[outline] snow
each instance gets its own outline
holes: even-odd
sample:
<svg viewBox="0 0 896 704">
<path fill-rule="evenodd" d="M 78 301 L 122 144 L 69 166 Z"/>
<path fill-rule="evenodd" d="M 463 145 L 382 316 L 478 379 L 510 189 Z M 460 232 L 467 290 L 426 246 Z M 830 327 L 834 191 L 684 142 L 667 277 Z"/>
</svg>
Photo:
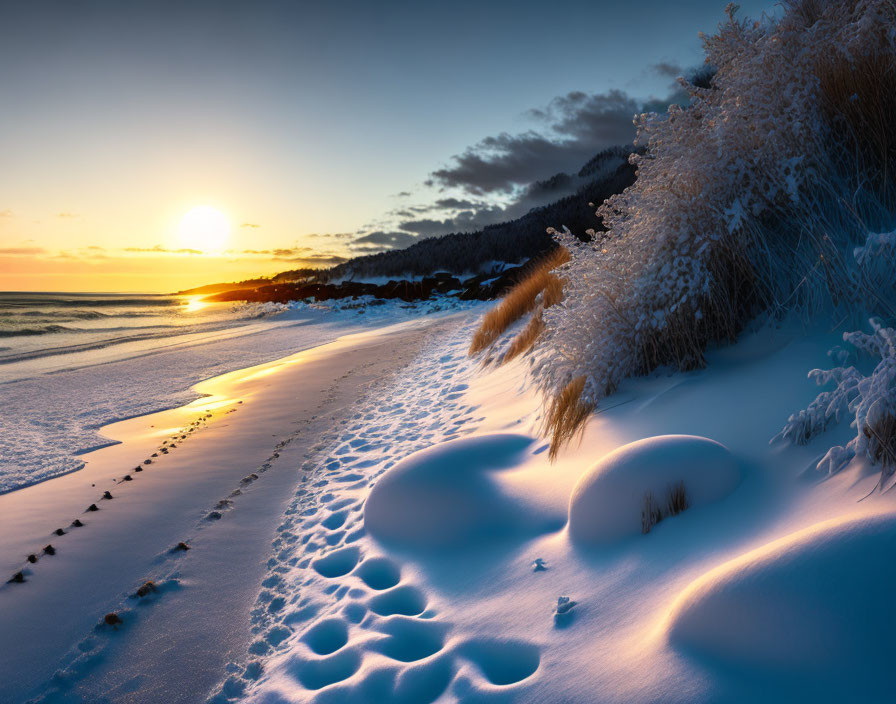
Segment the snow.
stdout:
<svg viewBox="0 0 896 704">
<path fill-rule="evenodd" d="M 466 302 L 447 297 L 438 297 L 410 304 L 397 300 L 371 305 L 369 300 L 342 300 L 323 303 L 253 304 L 249 309 L 265 313 L 265 321 L 205 333 L 180 335 L 163 339 L 111 345 L 100 350 L 51 356 L 4 365 L 0 371 L 0 392 L 3 398 L 0 415 L 0 493 L 80 469 L 84 464 L 83 453 L 113 442 L 97 431 L 103 426 L 122 419 L 184 405 L 198 398 L 191 386 L 211 377 L 272 360 L 332 341 L 340 336 L 412 319 L 476 308 L 481 302 Z"/>
<path fill-rule="evenodd" d="M 827 702 L 826 690 L 800 676 L 782 677 L 780 668 L 754 669 L 751 658 L 712 659 L 700 649 L 699 632 L 685 644 L 684 630 L 670 631 L 694 583 L 730 562 L 825 520 L 844 521 L 894 510 L 892 497 L 880 494 L 856 504 L 875 484 L 874 472 L 860 463 L 825 482 L 807 483 L 803 473 L 844 430 L 802 446 L 769 445 L 787 403 L 805 404 L 812 394 L 805 367 L 823 359 L 838 337 L 831 333 L 760 329 L 732 347 L 711 353 L 709 370 L 628 381 L 586 429 L 580 444 L 566 449 L 553 465 L 538 434 L 544 409 L 518 361 L 486 373 L 465 356 L 469 327 L 421 355 L 399 383 L 372 396 L 303 463 L 301 481 L 275 541 L 267 580 L 254 610 L 254 641 L 212 701 L 230 701 L 229 690 L 252 702 L 519 702 L 538 701 L 593 702 L 793 701 L 800 691 Z M 686 484 L 691 507 L 640 535 L 640 511 L 645 489 L 659 493 L 679 479 Z M 735 602 L 705 618 L 719 632 L 739 624 Z M 870 545 L 856 547 L 855 568 L 885 551 Z M 831 608 L 799 612 L 823 629 Z M 779 567 L 801 583 L 803 565 Z M 865 648 L 847 640 L 858 654 L 849 658 L 858 663 Z M 791 638 L 811 637 L 810 627 Z M 884 566 L 870 572 L 883 580 Z"/>
<path fill-rule="evenodd" d="M 890 616 L 891 588 L 896 572 L 893 560 L 879 559 L 896 549 L 896 515 L 889 513 L 881 515 L 840 518 L 817 524 L 740 556 L 703 575 L 685 589 L 672 607 L 668 628 L 670 640 L 674 647 L 751 670 L 755 679 L 811 680 L 815 686 L 846 695 L 853 701 L 882 701 L 892 696 L 889 647 L 893 625 Z"/>
<path fill-rule="evenodd" d="M 21 644 L 0 666 L 14 701 L 26 701 L 36 681 L 39 702 L 813 702 L 886 700 L 885 635 L 891 625 L 885 599 L 894 575 L 887 559 L 896 542 L 896 496 L 873 492 L 879 472 L 858 456 L 838 474 L 823 478 L 811 470 L 832 443 L 845 443 L 855 431 L 842 425 L 801 445 L 769 444 L 789 409 L 807 406 L 818 392 L 805 375 L 841 338 L 825 330 L 757 328 L 733 346 L 709 352 L 709 368 L 685 374 L 657 374 L 625 382 L 553 463 L 540 436 L 544 409 L 520 359 L 497 369 L 483 369 L 466 354 L 477 310 L 433 322 L 414 319 L 204 383 L 194 405 L 124 422 L 103 432 L 125 441 L 92 454 L 87 469 L 0 497 L 0 513 L 13 529 L 0 536 L 2 553 L 20 559 L 64 517 L 100 496 L 106 478 L 118 476 L 196 410 L 210 409 L 214 417 L 180 447 L 153 463 L 136 481 L 112 487 L 116 498 L 88 517 L 86 527 L 54 540 L 58 555 L 40 559 L 24 584 L 2 586 L 0 629 Z M 684 480 L 690 508 L 641 534 L 640 513 L 647 489 L 659 496 L 674 482 Z M 103 613 L 118 612 L 125 622 L 117 627 L 99 626 Z M 134 590 L 151 578 L 158 588 L 143 601 Z M 170 553 L 171 545 L 185 538 L 192 549 Z M 400 355 L 401 370 L 383 374 Z"/>
<path fill-rule="evenodd" d="M 647 493 L 663 504 L 669 488 L 680 482 L 684 483 L 690 510 L 704 504 L 716 501 L 728 495 L 737 485 L 741 476 L 736 461 L 725 446 L 706 438 L 684 435 L 669 435 L 644 439 L 624 446 L 607 455 L 581 477 L 574 488 L 569 505 L 569 531 L 571 539 L 581 545 L 609 543 L 642 533 L 641 513 Z"/>
<path fill-rule="evenodd" d="M 524 460 L 525 451 L 537 443 L 532 437 L 508 434 L 496 434 L 449 441 L 413 454 L 395 465 L 375 484 L 365 504 L 364 525 L 368 532 L 380 542 L 423 549 L 460 548 L 475 542 L 493 540 L 511 532 L 530 530 L 537 517 L 530 515 L 522 500 L 513 500 L 501 482 L 502 470 L 510 469 Z"/>
</svg>

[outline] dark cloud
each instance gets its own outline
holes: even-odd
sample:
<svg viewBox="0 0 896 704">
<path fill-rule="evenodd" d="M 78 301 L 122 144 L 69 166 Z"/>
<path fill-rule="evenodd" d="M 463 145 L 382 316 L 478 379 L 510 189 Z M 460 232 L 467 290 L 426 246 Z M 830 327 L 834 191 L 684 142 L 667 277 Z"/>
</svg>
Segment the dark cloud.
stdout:
<svg viewBox="0 0 896 704">
<path fill-rule="evenodd" d="M 310 267 L 338 265 L 348 260 L 346 257 L 332 254 L 315 254 L 311 255 L 301 256 L 282 260 L 306 265 Z"/>
<path fill-rule="evenodd" d="M 488 137 L 454 157 L 452 165 L 433 171 L 427 184 L 448 188 L 459 188 L 470 194 L 483 195 L 512 192 L 555 173 L 578 168 L 597 152 L 606 147 L 630 143 L 634 137 L 633 116 L 641 107 L 637 101 L 622 91 L 615 90 L 593 95 L 577 90 L 556 98 L 545 108 L 528 111 L 530 117 L 545 124 L 547 133 L 532 130 L 516 135 L 505 133 Z"/>
<path fill-rule="evenodd" d="M 32 256 L 46 253 L 46 249 L 39 247 L 14 247 L 12 248 L 0 248 L 0 256 Z"/>
<path fill-rule="evenodd" d="M 380 249 L 398 249 L 406 247 L 417 241 L 417 237 L 407 232 L 392 231 L 394 232 L 376 231 L 360 236 L 353 240 L 351 244 L 352 248 L 360 248 L 368 251 L 375 248 Z"/>
<path fill-rule="evenodd" d="M 479 207 L 480 204 L 469 200 L 449 197 L 436 200 L 433 206 L 433 209 L 469 209 Z"/>
<path fill-rule="evenodd" d="M 314 248 L 298 247 L 284 248 L 260 249 L 248 249 L 240 250 L 239 253 L 249 255 L 268 256 L 276 259 L 289 258 L 305 255 L 315 252 Z"/>
<path fill-rule="evenodd" d="M 675 79 L 685 74 L 685 71 L 683 67 L 677 64 L 669 62 L 660 62 L 651 66 L 651 71 L 660 76 Z"/>
<path fill-rule="evenodd" d="M 415 233 L 422 237 L 429 237 L 454 232 L 470 232 L 478 230 L 484 227 L 507 219 L 507 209 L 499 206 L 491 205 L 478 208 L 459 211 L 451 217 L 443 219 L 436 219 L 428 218 L 403 221 L 398 224 L 400 229 Z"/>
<path fill-rule="evenodd" d="M 394 195 L 394 197 L 402 198 L 407 197 L 409 197 L 413 194 L 409 191 L 402 191 Z"/>
</svg>

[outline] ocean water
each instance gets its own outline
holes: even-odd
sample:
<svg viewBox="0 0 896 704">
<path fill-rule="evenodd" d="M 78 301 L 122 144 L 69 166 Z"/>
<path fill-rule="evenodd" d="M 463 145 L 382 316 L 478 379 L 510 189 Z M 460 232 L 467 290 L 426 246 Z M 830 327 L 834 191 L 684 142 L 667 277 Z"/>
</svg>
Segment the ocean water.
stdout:
<svg viewBox="0 0 896 704">
<path fill-rule="evenodd" d="M 212 376 L 281 357 L 334 338 L 345 328 L 319 311 L 289 310 L 278 304 L 205 304 L 197 297 L 137 294 L 0 292 L 0 493 L 83 467 L 82 453 L 111 442 L 97 431 L 110 422 L 188 403 L 197 397 L 190 386 Z"/>
<path fill-rule="evenodd" d="M 98 350 L 127 343 L 146 343 L 141 347 L 152 348 L 157 340 L 185 335 L 206 333 L 247 324 L 280 312 L 277 308 L 261 306 L 236 306 L 230 303 L 202 303 L 199 297 L 144 294 L 0 292 L 0 366 L 0 379 L 10 378 L 12 364 Z M 18 366 L 15 373 L 31 370 L 52 368 L 59 361 Z"/>
<path fill-rule="evenodd" d="M 441 315 L 480 304 L 452 299 L 411 305 L 397 300 L 369 306 L 351 300 L 324 304 L 205 304 L 197 297 L 128 294 L 0 293 L 0 494 L 82 468 L 85 452 L 114 442 L 100 433 L 104 424 L 185 404 L 199 397 L 192 388 L 197 382 L 234 370 L 267 362 L 328 342 L 340 336 L 426 314 Z"/>
</svg>

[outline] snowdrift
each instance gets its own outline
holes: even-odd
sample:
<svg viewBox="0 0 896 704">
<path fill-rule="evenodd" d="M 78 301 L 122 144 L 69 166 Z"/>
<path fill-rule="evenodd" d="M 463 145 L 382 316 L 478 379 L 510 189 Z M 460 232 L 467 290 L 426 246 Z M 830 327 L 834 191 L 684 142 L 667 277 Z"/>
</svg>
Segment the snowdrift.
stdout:
<svg viewBox="0 0 896 704">
<path fill-rule="evenodd" d="M 736 460 L 724 445 L 706 438 L 686 435 L 664 435 L 636 441 L 611 452 L 580 478 L 573 491 L 569 504 L 569 534 L 573 542 L 582 545 L 607 544 L 642 532 L 641 513 L 645 496 L 648 492 L 662 502 L 672 484 L 684 482 L 690 507 L 715 501 L 729 494 L 740 481 L 740 473 Z"/>
<path fill-rule="evenodd" d="M 372 490 L 366 503 L 364 515 L 365 526 L 371 535 L 383 542 L 414 548 L 444 548 L 469 545 L 475 542 L 527 531 L 538 526 L 538 517 L 524 502 L 516 500 L 502 487 L 499 477 L 501 471 L 518 466 L 534 441 L 526 436 L 511 434 L 495 434 L 485 436 L 452 440 L 415 453 L 395 465 L 382 476 Z"/>
<path fill-rule="evenodd" d="M 810 677 L 817 683 L 819 677 L 837 687 L 848 681 L 855 687 L 876 689 L 888 686 L 891 635 L 893 630 L 892 585 L 896 575 L 896 563 L 886 557 L 896 551 L 896 513 L 887 513 L 869 517 L 828 520 L 771 543 L 724 564 L 697 579 L 678 598 L 671 611 L 667 634 L 672 646 L 748 669 L 759 676 L 780 673 L 790 677 Z"/>
</svg>

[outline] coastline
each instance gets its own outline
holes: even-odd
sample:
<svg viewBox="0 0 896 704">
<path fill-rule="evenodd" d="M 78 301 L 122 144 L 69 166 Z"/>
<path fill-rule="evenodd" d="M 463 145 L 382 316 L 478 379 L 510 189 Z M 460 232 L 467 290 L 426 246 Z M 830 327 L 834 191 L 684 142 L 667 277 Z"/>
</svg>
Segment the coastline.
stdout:
<svg viewBox="0 0 896 704">
<path fill-rule="evenodd" d="M 10 574 L 27 565 L 26 584 L 5 584 L 0 591 L 0 630 L 21 646 L 0 664 L 7 694 L 18 702 L 42 690 L 75 644 L 91 635 L 105 613 L 131 604 L 127 597 L 148 578 L 165 585 L 151 601 L 160 601 L 151 619 L 145 609 L 136 609 L 125 639 L 102 659 L 106 668 L 115 660 L 114 683 L 94 677 L 84 686 L 103 688 L 85 696 L 110 696 L 117 686 L 116 700 L 196 701 L 220 681 L 225 663 L 244 654 L 250 637 L 248 614 L 262 578 L 271 540 L 293 486 L 299 481 L 298 465 L 321 433 L 338 423 L 371 384 L 388 377 L 412 359 L 425 342 L 467 316 L 453 315 L 434 319 L 418 319 L 351 335 L 269 363 L 225 374 L 198 384 L 193 390 L 204 395 L 189 405 L 114 423 L 101 431 L 118 442 L 85 455 L 86 468 L 1 495 L 0 566 Z M 167 454 L 149 457 L 181 428 L 189 438 Z M 57 549 L 56 555 L 42 555 L 36 565 L 24 563 L 25 555 L 38 552 L 49 543 Z M 178 619 L 198 611 L 204 614 L 185 629 Z M 182 540 L 196 548 L 176 555 L 169 550 Z M 138 682 L 144 681 L 138 698 L 132 700 L 126 692 Z M 163 633 L 167 642 L 162 653 L 153 647 Z M 76 682 L 79 678 L 78 664 L 67 673 Z M 69 528 L 74 518 L 83 519 L 85 527 Z M 101 507 L 99 512 L 83 513 L 92 502 Z M 217 506 L 224 520 L 208 519 Z M 189 654 L 190 669 L 186 672 L 179 666 Z M 100 500 L 104 490 L 111 491 L 114 500 Z M 119 483 L 126 473 L 134 480 Z M 51 534 L 62 527 L 67 535 Z"/>
</svg>

